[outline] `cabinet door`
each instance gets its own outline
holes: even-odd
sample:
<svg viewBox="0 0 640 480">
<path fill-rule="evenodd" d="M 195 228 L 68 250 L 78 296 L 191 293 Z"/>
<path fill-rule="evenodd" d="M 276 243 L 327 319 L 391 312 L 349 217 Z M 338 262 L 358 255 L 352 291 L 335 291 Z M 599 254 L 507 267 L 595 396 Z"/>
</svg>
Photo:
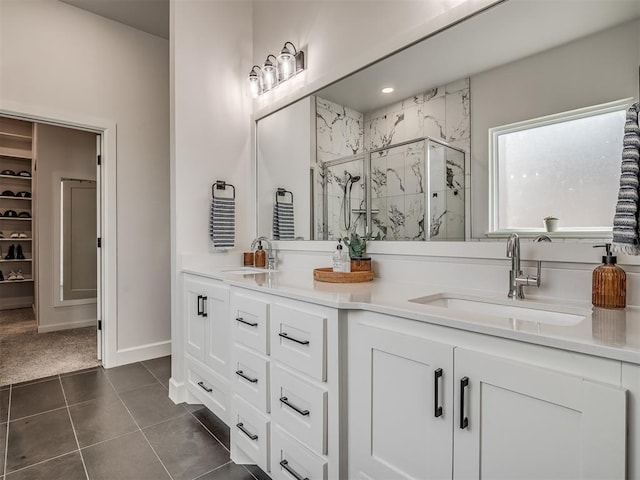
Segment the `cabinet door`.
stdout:
<svg viewBox="0 0 640 480">
<path fill-rule="evenodd" d="M 597 383 L 569 375 L 472 351 L 456 348 L 455 353 L 455 376 L 454 393 L 456 405 L 454 423 L 454 479 L 480 478 L 503 479 L 622 479 L 625 475 L 625 390 Z"/>
<path fill-rule="evenodd" d="M 206 324 L 206 335 L 205 364 L 224 377 L 228 379 L 229 373 L 229 350 L 230 346 L 229 329 L 229 288 L 223 285 L 208 284 L 205 289 L 205 295 L 206 299 L 204 312 Z"/>
<path fill-rule="evenodd" d="M 202 282 L 189 278 L 185 278 L 184 285 L 184 308 L 185 330 L 185 343 L 186 353 L 199 361 L 204 362 L 205 350 L 205 323 L 206 317 L 202 316 L 205 308 L 203 299 L 206 287 Z"/>
<path fill-rule="evenodd" d="M 351 324 L 349 333 L 349 445 L 350 479 L 433 479 L 452 478 L 452 417 L 453 346 L 360 324 Z"/>
</svg>

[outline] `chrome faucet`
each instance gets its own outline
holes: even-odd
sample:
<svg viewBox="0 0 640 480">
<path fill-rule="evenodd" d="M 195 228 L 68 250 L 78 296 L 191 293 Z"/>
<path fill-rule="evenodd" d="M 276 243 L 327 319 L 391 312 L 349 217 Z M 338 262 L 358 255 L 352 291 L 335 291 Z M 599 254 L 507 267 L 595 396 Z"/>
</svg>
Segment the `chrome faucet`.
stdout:
<svg viewBox="0 0 640 480">
<path fill-rule="evenodd" d="M 265 242 L 267 247 L 266 251 L 267 255 L 267 270 L 275 270 L 277 261 L 275 252 L 272 247 L 272 244 L 269 238 L 265 236 L 258 236 L 253 240 L 250 248 L 252 252 L 255 251 L 256 247 L 259 242 Z"/>
<path fill-rule="evenodd" d="M 520 242 L 519 237 L 515 232 L 507 238 L 507 249 L 506 256 L 512 260 L 511 270 L 509 273 L 509 288 L 508 297 L 514 299 L 525 299 L 523 288 L 525 286 L 534 286 L 539 287 L 541 279 L 541 261 L 537 261 L 537 274 L 524 276 L 520 263 Z"/>
</svg>

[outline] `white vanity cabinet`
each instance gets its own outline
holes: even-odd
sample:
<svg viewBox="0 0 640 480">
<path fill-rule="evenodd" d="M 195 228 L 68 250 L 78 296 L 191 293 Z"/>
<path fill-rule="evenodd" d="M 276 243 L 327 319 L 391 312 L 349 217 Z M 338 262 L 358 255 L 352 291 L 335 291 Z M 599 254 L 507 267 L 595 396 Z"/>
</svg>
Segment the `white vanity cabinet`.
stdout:
<svg viewBox="0 0 640 480">
<path fill-rule="evenodd" d="M 183 299 L 186 378 L 187 391 L 194 396 L 222 420 L 227 422 L 229 403 L 229 287 L 223 282 L 190 274 L 185 274 Z"/>
<path fill-rule="evenodd" d="M 404 319 L 357 311 L 349 320 L 349 479 L 428 478 L 504 478 L 576 479 L 581 478 L 625 479 L 625 435 L 626 423 L 625 390 L 616 385 L 588 379 L 590 365 L 602 364 L 613 384 L 617 362 L 589 357 L 589 365 L 580 367 L 581 355 L 570 355 L 566 365 L 559 363 L 556 368 L 542 368 L 536 361 L 536 350 L 529 347 L 514 356 L 513 342 L 492 338 L 488 347 L 482 348 L 484 335 L 458 332 Z M 538 354 L 545 355 L 549 350 L 539 346 Z M 585 374 L 574 374 L 582 368 Z"/>
<path fill-rule="evenodd" d="M 346 446 L 346 410 L 344 402 L 344 345 L 340 330 L 346 328 L 339 320 L 340 313 L 335 309 L 232 286 L 231 293 L 231 389 L 233 404 L 231 423 L 231 458 L 237 463 L 256 463 L 274 479 L 307 478 L 317 480 L 346 478 L 346 456 L 342 453 Z"/>
</svg>

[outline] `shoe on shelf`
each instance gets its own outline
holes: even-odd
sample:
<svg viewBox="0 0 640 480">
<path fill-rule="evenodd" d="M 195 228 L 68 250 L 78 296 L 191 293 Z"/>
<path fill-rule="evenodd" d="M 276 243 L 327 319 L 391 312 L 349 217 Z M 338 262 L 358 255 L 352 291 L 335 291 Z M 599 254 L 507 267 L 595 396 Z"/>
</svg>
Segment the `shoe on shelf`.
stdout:
<svg viewBox="0 0 640 480">
<path fill-rule="evenodd" d="M 25 198 L 31 198 L 31 193 L 27 191 L 20 191 L 15 194 L 16 197 Z"/>
<path fill-rule="evenodd" d="M 14 274 L 15 276 L 14 280 L 24 280 L 24 277 L 20 269 Z"/>
<path fill-rule="evenodd" d="M 5 238 L 3 233 L 4 232 L 0 231 L 0 239 L 4 239 Z"/>
<path fill-rule="evenodd" d="M 5 281 L 4 276 L 1 270 L 0 271 L 0 282 Z"/>
<path fill-rule="evenodd" d="M 14 192 L 10 190 L 4 190 L 1 195 L 1 196 L 14 197 L 16 196 Z"/>
<path fill-rule="evenodd" d="M 20 260 L 24 260 L 25 258 L 24 254 L 23 253 L 22 247 L 19 243 L 17 246 L 16 253 L 16 258 Z"/>
<path fill-rule="evenodd" d="M 12 232 L 9 237 L 9 238 L 14 239 L 18 239 L 19 237 L 19 232 Z"/>
<path fill-rule="evenodd" d="M 15 258 L 15 245 L 13 244 L 11 244 L 9 248 L 9 250 L 6 256 L 5 257 L 6 260 L 14 260 Z"/>
<path fill-rule="evenodd" d="M 7 280 L 11 281 L 16 280 L 16 273 L 14 271 L 10 271 L 7 276 Z"/>
<path fill-rule="evenodd" d="M 18 232 L 18 236 L 20 236 L 17 238 L 24 239 L 28 238 L 28 236 L 26 232 Z"/>
</svg>

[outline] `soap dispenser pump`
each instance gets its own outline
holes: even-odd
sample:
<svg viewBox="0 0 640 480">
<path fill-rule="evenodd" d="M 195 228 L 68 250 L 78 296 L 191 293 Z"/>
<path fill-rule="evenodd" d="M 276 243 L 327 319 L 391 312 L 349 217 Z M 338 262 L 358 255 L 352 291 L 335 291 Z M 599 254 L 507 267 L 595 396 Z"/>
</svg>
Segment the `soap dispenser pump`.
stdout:
<svg viewBox="0 0 640 480">
<path fill-rule="evenodd" d="M 611 244 L 607 243 L 604 245 L 597 245 L 593 248 L 602 247 L 606 248 L 606 255 L 602 257 L 602 265 L 598 266 L 593 272 L 592 279 L 592 304 L 597 307 L 617 309 L 626 307 L 626 274 L 624 270 L 616 265 L 617 257 L 611 254 Z"/>
<path fill-rule="evenodd" d="M 261 241 L 258 244 L 258 248 L 255 253 L 255 267 L 265 268 L 266 264 L 266 253 L 263 248 Z"/>
</svg>

